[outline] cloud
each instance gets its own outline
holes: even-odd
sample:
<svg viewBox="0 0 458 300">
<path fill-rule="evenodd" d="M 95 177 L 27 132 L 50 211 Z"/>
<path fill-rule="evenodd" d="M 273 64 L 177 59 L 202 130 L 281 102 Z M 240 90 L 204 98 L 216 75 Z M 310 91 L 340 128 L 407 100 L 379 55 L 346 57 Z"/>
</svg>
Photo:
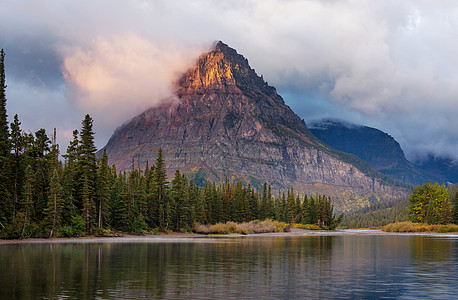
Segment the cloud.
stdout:
<svg viewBox="0 0 458 300">
<path fill-rule="evenodd" d="M 110 128 L 114 128 L 150 107 L 176 100 L 173 96 L 174 84 L 180 75 L 191 66 L 199 52 L 195 51 L 184 51 L 180 49 L 158 45 L 151 42 L 134 34 L 122 34 L 116 36 L 96 38 L 86 49 L 72 48 L 63 55 L 63 74 L 68 87 L 67 97 L 83 110 L 90 112 L 96 119 L 101 120 Z"/>
<path fill-rule="evenodd" d="M 458 71 L 458 41 L 456 37 L 458 25 L 458 7 L 454 1 L 366 1 L 362 0 L 322 1 L 269 0 L 191 1 L 121 1 L 115 0 L 58 2 L 49 0 L 3 1 L 0 5 L 0 41 L 14 60 L 7 67 L 15 82 L 23 82 L 28 88 L 52 90 L 71 108 L 91 113 L 95 118 L 98 146 L 102 146 L 118 124 L 170 94 L 170 83 L 177 73 L 186 69 L 201 52 L 207 51 L 214 40 L 222 40 L 249 59 L 251 66 L 283 95 L 287 104 L 307 120 L 323 117 L 341 118 L 382 129 L 395 137 L 409 156 L 431 151 L 458 157 L 455 150 L 458 146 L 458 88 L 456 84 Z M 52 102 L 42 99 L 44 105 Z"/>
<path fill-rule="evenodd" d="M 33 133 L 43 127 L 50 137 L 55 127 L 57 134 L 57 140 L 61 147 L 61 154 L 65 152 L 69 142 L 73 136 L 71 134 L 74 129 L 79 129 L 82 120 L 84 116 L 83 112 L 74 109 L 74 107 L 70 106 L 62 96 L 65 89 L 64 84 L 57 88 L 50 89 L 42 86 L 30 85 L 28 81 L 18 81 L 7 77 L 7 108 L 9 119 L 12 121 L 15 114 L 17 114 L 21 123 L 21 128 L 28 133 Z"/>
</svg>

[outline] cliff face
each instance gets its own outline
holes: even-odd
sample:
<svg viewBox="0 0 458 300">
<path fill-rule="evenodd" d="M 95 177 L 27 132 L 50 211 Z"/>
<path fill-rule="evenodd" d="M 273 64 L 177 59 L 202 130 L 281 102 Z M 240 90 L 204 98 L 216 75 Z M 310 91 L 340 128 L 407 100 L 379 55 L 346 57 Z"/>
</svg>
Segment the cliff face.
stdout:
<svg viewBox="0 0 458 300">
<path fill-rule="evenodd" d="M 321 186 L 334 191 L 350 190 L 357 192 L 370 192 L 394 196 L 405 195 L 405 190 L 392 185 L 357 158 L 339 153 L 316 138 L 308 129 L 305 124 L 284 102 L 274 88 L 270 86 L 250 68 L 247 60 L 233 49 L 219 41 L 214 51 L 201 55 L 194 67 L 179 80 L 176 95 L 180 100 L 171 105 L 149 109 L 118 129 L 105 147 L 111 163 L 115 163 L 118 169 L 125 170 L 131 167 L 133 157 L 135 167 L 138 163 L 143 167 L 147 161 L 154 162 L 158 148 L 162 147 L 169 174 L 178 169 L 192 175 L 204 176 L 212 180 L 224 180 L 226 176 L 231 180 L 242 180 L 255 186 L 265 181 L 273 185 L 273 189 L 286 188 L 292 185 L 299 191 L 320 192 Z"/>
<path fill-rule="evenodd" d="M 415 167 L 412 163 L 407 160 L 398 142 L 392 137 L 386 133 L 375 128 L 347 123 L 342 121 L 325 119 L 311 124 L 310 131 L 318 138 L 335 149 L 352 154 L 364 160 L 374 169 L 387 175 L 394 179 L 415 185 L 422 184 L 428 181 L 437 181 L 438 179 L 428 174 L 419 168 Z"/>
</svg>

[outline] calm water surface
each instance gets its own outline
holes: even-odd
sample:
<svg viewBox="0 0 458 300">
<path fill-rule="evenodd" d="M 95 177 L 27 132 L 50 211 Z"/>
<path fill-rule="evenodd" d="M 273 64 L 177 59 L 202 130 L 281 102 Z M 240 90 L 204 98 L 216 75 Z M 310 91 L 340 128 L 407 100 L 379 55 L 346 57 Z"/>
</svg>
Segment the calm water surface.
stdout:
<svg viewBox="0 0 458 300">
<path fill-rule="evenodd" d="M 122 242 L 110 241 L 102 243 L 91 242 L 83 243 L 0 244 L 0 299 L 114 299 L 254 299 L 355 298 L 362 299 L 387 298 L 410 299 L 456 299 L 458 292 L 458 237 L 398 236 L 364 236 L 348 235 L 342 236 L 267 237 L 227 238 L 209 239 L 190 239 L 177 241 L 149 242 Z"/>
</svg>

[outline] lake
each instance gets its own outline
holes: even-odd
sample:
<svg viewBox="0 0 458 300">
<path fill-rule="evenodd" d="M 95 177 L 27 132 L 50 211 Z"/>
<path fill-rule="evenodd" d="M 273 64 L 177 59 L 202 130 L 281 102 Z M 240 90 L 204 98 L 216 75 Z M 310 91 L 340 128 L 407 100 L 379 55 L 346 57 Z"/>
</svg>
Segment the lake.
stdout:
<svg viewBox="0 0 458 300">
<path fill-rule="evenodd" d="M 118 239 L 99 241 L 60 243 L 38 243 L 0 244 L 0 299 L 84 299 L 254 299 L 352 298 L 451 299 L 458 295 L 458 236 L 366 235 L 329 235 L 265 237 L 261 236 L 181 239 Z"/>
</svg>

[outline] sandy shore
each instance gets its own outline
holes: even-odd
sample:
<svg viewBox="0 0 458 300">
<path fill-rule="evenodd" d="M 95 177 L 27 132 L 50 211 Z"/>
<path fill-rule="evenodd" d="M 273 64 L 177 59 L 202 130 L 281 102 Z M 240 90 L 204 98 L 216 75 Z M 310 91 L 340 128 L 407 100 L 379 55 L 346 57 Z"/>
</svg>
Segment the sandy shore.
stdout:
<svg viewBox="0 0 458 300">
<path fill-rule="evenodd" d="M 195 234 L 177 233 L 167 234 L 163 233 L 156 235 L 148 235 L 140 236 L 125 234 L 121 237 L 92 237 L 70 238 L 61 238 L 41 239 L 33 238 L 21 240 L 0 240 L 0 245 L 5 244 L 41 243 L 129 243 L 136 242 L 153 243 L 176 242 L 197 242 L 201 243 L 210 242 L 224 238 L 253 238 L 276 237 L 293 237 L 316 236 L 379 236 L 430 236 L 439 237 L 458 238 L 458 233 L 392 233 L 379 230 L 369 229 L 350 229 L 330 231 L 320 231 L 296 229 L 292 229 L 291 233 L 285 233 L 281 232 L 277 233 L 252 234 L 244 235 L 237 234 L 223 235 L 209 235 Z"/>
</svg>

